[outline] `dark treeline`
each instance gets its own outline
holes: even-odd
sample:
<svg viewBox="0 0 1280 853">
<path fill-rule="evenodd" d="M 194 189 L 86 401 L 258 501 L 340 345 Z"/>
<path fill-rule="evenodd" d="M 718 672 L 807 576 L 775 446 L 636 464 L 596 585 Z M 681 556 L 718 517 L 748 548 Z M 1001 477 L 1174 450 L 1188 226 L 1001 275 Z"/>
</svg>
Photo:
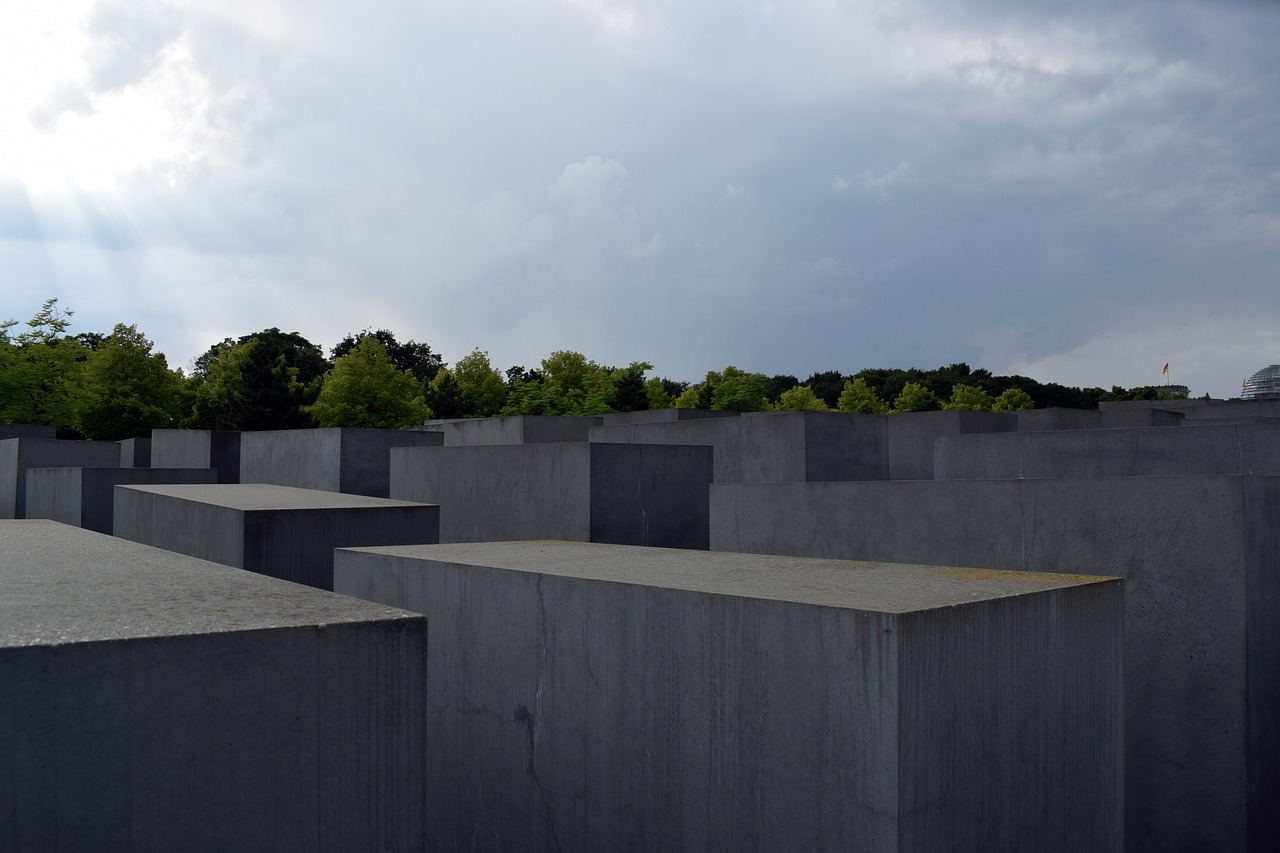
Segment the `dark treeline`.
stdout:
<svg viewBox="0 0 1280 853">
<path fill-rule="evenodd" d="M 71 313 L 51 298 L 17 335 L 15 321 L 0 322 L 0 422 L 54 424 L 61 436 L 111 440 L 146 435 L 154 428 L 257 430 L 325 426 L 404 428 L 430 418 L 458 418 L 524 414 L 582 415 L 672 407 L 704 408 L 742 411 L 803 410 L 884 413 L 944 409 L 1011 411 L 1035 407 L 1095 408 L 1101 400 L 1158 399 L 1160 388 L 1072 388 L 1019 376 L 998 376 L 962 363 L 930 370 L 868 369 L 849 374 L 834 371 L 816 372 L 803 381 L 794 376 L 752 373 L 729 366 L 692 383 L 648 376 L 653 365 L 639 360 L 623 367 L 601 365 L 578 352 L 555 351 L 533 368 L 515 364 L 503 372 L 491 365 L 487 353 L 476 350 L 450 365 L 426 343 L 400 340 L 386 329 L 350 333 L 328 353 L 299 334 L 272 328 L 216 343 L 194 361 L 189 374 L 171 368 L 136 326 L 117 324 L 110 333 L 69 333 Z"/>
</svg>

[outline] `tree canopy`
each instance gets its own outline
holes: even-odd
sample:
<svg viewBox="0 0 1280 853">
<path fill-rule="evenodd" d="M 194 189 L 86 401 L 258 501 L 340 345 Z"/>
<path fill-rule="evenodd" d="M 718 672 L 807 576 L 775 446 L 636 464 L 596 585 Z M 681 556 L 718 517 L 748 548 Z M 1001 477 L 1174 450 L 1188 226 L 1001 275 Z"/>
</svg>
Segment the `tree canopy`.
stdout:
<svg viewBox="0 0 1280 853">
<path fill-rule="evenodd" d="M 410 371 L 396 368 L 382 339 L 368 334 L 335 360 L 332 370 L 326 379 L 316 401 L 307 409 L 320 427 L 401 428 L 421 423 L 433 415 L 425 402 L 422 385 Z"/>
</svg>

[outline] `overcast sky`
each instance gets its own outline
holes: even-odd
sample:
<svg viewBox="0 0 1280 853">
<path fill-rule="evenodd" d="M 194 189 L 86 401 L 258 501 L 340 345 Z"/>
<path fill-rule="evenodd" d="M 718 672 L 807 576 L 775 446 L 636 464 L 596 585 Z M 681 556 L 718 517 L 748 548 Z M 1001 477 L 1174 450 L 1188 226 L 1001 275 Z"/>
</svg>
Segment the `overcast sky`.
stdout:
<svg viewBox="0 0 1280 853">
<path fill-rule="evenodd" d="M 1051 0 L 792 0 L 778 3 L 574 0 L 179 0 L 43 1 L 4 11 L 0 46 L 0 319 L 27 320 L 48 296 L 75 310 L 73 333 L 135 323 L 179 367 L 218 341 L 278 325 L 329 349 L 348 332 L 380 327 L 429 344 L 450 363 L 480 347 L 500 370 L 570 348 L 609 365 L 647 359 L 661 376 L 691 381 L 728 364 L 772 374 L 957 363 L 1074 385 L 1158 384 L 1167 361 L 1172 381 L 1215 396 L 1237 395 L 1243 378 L 1280 358 L 1280 8 L 1273 0 Z"/>
</svg>

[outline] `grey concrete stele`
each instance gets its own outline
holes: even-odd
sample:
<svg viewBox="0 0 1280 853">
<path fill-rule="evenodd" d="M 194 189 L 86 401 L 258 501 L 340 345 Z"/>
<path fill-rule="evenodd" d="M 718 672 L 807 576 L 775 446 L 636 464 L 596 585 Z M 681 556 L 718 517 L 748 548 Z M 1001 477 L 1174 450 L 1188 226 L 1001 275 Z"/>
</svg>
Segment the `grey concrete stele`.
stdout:
<svg viewBox="0 0 1280 853">
<path fill-rule="evenodd" d="M 332 590 L 333 549 L 339 546 L 434 543 L 439 541 L 439 507 L 418 503 L 261 484 L 118 486 L 115 491 L 114 534 L 119 537 L 321 589 Z"/>
<path fill-rule="evenodd" d="M 426 849 L 777 851 L 1120 850 L 1123 835 L 1122 700 L 1123 590 L 1117 579 L 777 558 L 572 543 L 523 542 L 356 549 L 336 551 L 336 587 L 345 593 L 423 613 L 428 617 Z"/>
<path fill-rule="evenodd" d="M 0 440 L 0 518 L 25 518 L 27 472 L 31 468 L 68 467 L 118 467 L 120 462 L 120 447 L 114 442 L 61 440 L 50 438 L 12 438 Z"/>
<path fill-rule="evenodd" d="M 970 480 L 864 483 L 714 485 L 711 490 L 711 547 L 716 550 L 1059 572 L 1092 571 L 1126 578 L 1126 832 L 1129 851 L 1270 851 L 1280 847 L 1280 729 L 1274 721 L 1280 695 L 1280 476 L 1132 476 L 1049 480 Z"/>
<path fill-rule="evenodd" d="M 712 448 L 581 443 L 401 448 L 392 448 L 391 495 L 396 498 L 440 505 L 441 542 L 491 541 L 510 539 L 559 539 L 680 548 L 707 548 L 707 491 L 712 475 Z"/>
<path fill-rule="evenodd" d="M 74 526 L 106 534 L 113 534 L 115 485 L 195 484 L 211 484 L 216 482 L 216 473 L 213 469 L 107 468 L 69 468 L 32 468 L 27 471 L 26 517 L 50 519 Z"/>
<path fill-rule="evenodd" d="M 68 853 L 90 850 L 214 851 L 244 850 L 421 851 L 424 843 L 425 754 L 422 727 L 427 625 L 418 615 L 318 591 L 52 522 L 0 520 L 0 849 Z"/>
<path fill-rule="evenodd" d="M 432 420 L 426 421 L 422 429 L 443 434 L 443 445 L 450 446 L 500 445 L 544 443 L 586 442 L 589 429 L 602 423 L 601 416 L 553 416 L 520 415 L 503 417 Z"/>
<path fill-rule="evenodd" d="M 121 440 L 116 443 L 120 446 L 121 454 L 120 466 L 124 468 L 144 468 L 151 467 L 151 438 L 131 438 Z"/>
<path fill-rule="evenodd" d="M 1178 428 L 1119 429 L 943 436 L 935 439 L 935 479 L 1044 478 L 1112 476 L 1212 475 L 1280 474 L 1280 420 L 1252 424 L 1209 426 L 1188 425 Z"/>
<path fill-rule="evenodd" d="M 240 457 L 240 483 L 261 483 L 387 498 L 390 494 L 390 447 L 439 446 L 444 442 L 442 433 L 408 430 L 332 428 L 245 432 L 241 434 Z"/>
<path fill-rule="evenodd" d="M 218 484 L 240 483 L 240 453 L 241 435 L 240 431 L 180 429 L 153 429 L 151 437 L 151 465 L 160 468 L 214 468 L 218 473 Z"/>
</svg>

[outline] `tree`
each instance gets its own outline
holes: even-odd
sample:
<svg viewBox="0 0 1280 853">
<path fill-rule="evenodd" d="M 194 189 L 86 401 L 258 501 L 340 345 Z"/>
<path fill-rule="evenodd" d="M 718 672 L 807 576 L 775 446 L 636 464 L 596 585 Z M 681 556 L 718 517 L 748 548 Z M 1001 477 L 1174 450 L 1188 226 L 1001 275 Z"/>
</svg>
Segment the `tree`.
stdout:
<svg viewBox="0 0 1280 853">
<path fill-rule="evenodd" d="M 837 408 L 838 400 L 847 379 L 838 371 L 814 372 L 803 384 L 808 385 L 817 397 L 821 399 L 830 408 Z"/>
<path fill-rule="evenodd" d="M 426 403 L 433 413 L 433 417 L 440 419 L 466 418 L 467 409 L 453 373 L 447 368 L 442 368 L 427 386 Z"/>
<path fill-rule="evenodd" d="M 645 373 L 653 368 L 648 362 L 633 362 L 626 368 L 614 369 L 610 374 L 613 390 L 607 401 L 611 411 L 620 412 L 649 410 L 650 406 L 650 389 L 645 380 Z M 661 393 L 660 382 L 657 389 Z"/>
<path fill-rule="evenodd" d="M 424 401 L 422 384 L 410 371 L 399 369 L 393 364 L 385 344 L 375 335 L 365 335 L 344 354 L 336 358 L 332 370 L 326 378 L 315 403 L 308 408 L 310 413 L 320 427 L 401 428 L 421 423 L 433 415 Z"/>
<path fill-rule="evenodd" d="M 675 397 L 667 392 L 663 379 L 656 377 L 645 380 L 644 387 L 648 402 L 647 409 L 656 410 L 670 408 L 675 405 Z"/>
<path fill-rule="evenodd" d="M 798 379 L 792 375 L 779 374 L 766 378 L 765 389 L 766 399 L 771 405 L 776 404 L 782 393 L 793 388 L 799 384 Z"/>
<path fill-rule="evenodd" d="M 701 405 L 700 392 L 699 387 L 695 385 L 684 389 L 676 398 L 673 402 L 673 408 L 705 408 Z"/>
<path fill-rule="evenodd" d="M 86 352 L 79 342 L 65 335 L 73 311 L 57 309 L 57 298 L 46 300 L 35 316 L 26 322 L 27 330 L 11 339 L 8 331 L 18 324 L 11 320 L 0 323 L 0 422 L 42 424 L 52 425 L 63 430 L 72 430 L 83 381 L 81 362 Z"/>
<path fill-rule="evenodd" d="M 865 378 L 860 376 L 850 380 L 846 381 L 837 402 L 837 409 L 842 412 L 854 414 L 886 414 L 889 410 L 888 405 L 869 387 Z"/>
<path fill-rule="evenodd" d="M 925 411 L 938 409 L 939 405 L 936 395 L 922 385 L 915 382 L 909 382 L 904 385 L 903 389 L 895 399 L 893 413 L 900 413 Z"/>
<path fill-rule="evenodd" d="M 826 403 L 814 393 L 808 385 L 798 385 L 781 393 L 773 409 L 780 410 L 807 411 L 831 411 Z"/>
<path fill-rule="evenodd" d="M 766 411 L 768 407 L 765 391 L 766 385 L 766 376 L 758 373 L 748 373 L 730 365 L 721 372 L 719 380 L 715 383 L 711 408 L 717 410 L 724 410 L 744 412 Z"/>
<path fill-rule="evenodd" d="M 306 408 L 316 400 L 328 365 L 320 349 L 296 332 L 284 333 L 275 327 L 240 338 L 236 343 L 229 338 L 215 345 L 195 361 L 195 402 L 189 426 L 207 429 L 256 430 L 305 428 L 315 425 Z"/>
<path fill-rule="evenodd" d="M 964 384 L 957 384 L 953 386 L 949 401 L 943 405 L 943 409 L 956 410 L 991 411 L 994 401 L 990 394 L 984 389 Z"/>
<path fill-rule="evenodd" d="M 541 362 L 540 379 L 535 381 L 518 381 L 512 384 L 507 402 L 502 411 L 506 415 L 525 414 L 581 416 L 613 412 L 615 403 L 622 402 L 632 406 L 647 406 L 647 396 L 643 392 L 643 373 L 652 366 L 640 361 L 620 371 L 612 371 L 574 351 L 555 351 Z M 617 378 L 629 374 L 633 378 L 623 390 L 629 395 L 625 400 L 619 400 Z"/>
<path fill-rule="evenodd" d="M 94 349 L 88 352 L 83 365 L 84 378 L 83 393 L 78 402 L 76 417 L 76 428 L 88 439 L 115 440 L 149 435 L 151 429 L 175 426 L 184 380 L 181 373 L 170 370 L 164 355 L 152 352 L 153 344 L 133 325 L 116 324 L 110 335 L 103 337 Z"/>
<path fill-rule="evenodd" d="M 357 335 L 347 334 L 331 351 L 331 359 L 336 365 L 336 360 L 349 353 L 365 338 L 373 337 L 383 344 L 391 363 L 396 369 L 407 372 L 417 379 L 424 389 L 443 367 L 443 358 L 432 351 L 429 345 L 411 340 L 401 344 L 390 330 L 382 329 L 372 331 L 367 329 Z"/>
<path fill-rule="evenodd" d="M 1034 408 L 1034 404 L 1029 394 L 1019 388 L 1009 388 L 1000 394 L 993 402 L 992 410 L 998 412 L 1015 412 Z"/>
<path fill-rule="evenodd" d="M 466 412 L 466 417 L 488 417 L 496 415 L 500 412 L 506 400 L 508 389 L 501 374 L 491 366 L 487 352 L 476 349 L 469 355 L 459 360 L 454 366 L 453 375 Z"/>
</svg>

